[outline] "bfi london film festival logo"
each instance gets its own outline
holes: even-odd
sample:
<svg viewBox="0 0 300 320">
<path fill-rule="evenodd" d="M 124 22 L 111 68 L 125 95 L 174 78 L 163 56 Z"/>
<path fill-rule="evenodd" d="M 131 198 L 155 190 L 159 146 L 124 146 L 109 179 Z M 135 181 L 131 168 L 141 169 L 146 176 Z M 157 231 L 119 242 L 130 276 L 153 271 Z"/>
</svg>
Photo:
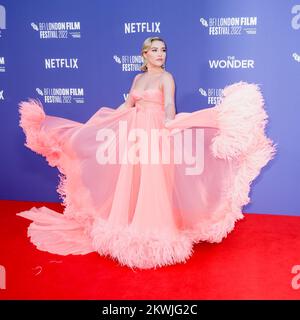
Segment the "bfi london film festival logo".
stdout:
<svg viewBox="0 0 300 320">
<path fill-rule="evenodd" d="M 216 105 L 220 103 L 222 98 L 223 89 L 221 88 L 209 88 L 205 89 L 201 87 L 200 87 L 198 91 L 206 99 L 206 103 L 209 105 Z"/>
<path fill-rule="evenodd" d="M 142 128 L 133 128 L 128 131 L 127 121 L 120 120 L 118 124 L 117 134 L 112 128 L 104 128 L 97 131 L 96 137 L 96 141 L 100 142 L 96 152 L 96 160 L 99 165 L 108 164 L 155 164 L 171 164 L 178 165 L 185 164 L 185 175 L 201 175 L 204 169 L 204 154 L 205 150 L 204 133 L 204 128 L 187 129 L 181 130 L 177 128 L 173 129 L 163 128 L 156 128 L 150 129 L 150 132 Z"/>
<path fill-rule="evenodd" d="M 0 290 L 3 289 L 3 290 L 6 289 L 6 270 L 4 266 L 0 265 Z"/>
<path fill-rule="evenodd" d="M 255 65 L 255 61 L 252 59 L 239 59 L 234 56 L 228 56 L 227 58 L 221 59 L 209 59 L 208 61 L 210 70 L 211 69 L 254 69 Z"/>
<path fill-rule="evenodd" d="M 2 37 L 2 33 L 6 28 L 6 11 L 4 6 L 2 5 L 0 5 L 0 38 Z"/>
<path fill-rule="evenodd" d="M 291 10 L 292 16 L 293 14 L 291 21 L 291 25 L 292 29 L 297 31 L 300 32 L 300 4 L 296 4 L 298 5 L 294 5 Z M 300 54 L 295 52 L 292 53 L 292 57 L 296 62 L 300 63 Z"/>
<path fill-rule="evenodd" d="M 43 98 L 44 103 L 53 104 L 67 104 L 76 103 L 80 104 L 85 102 L 84 93 L 84 88 L 36 88 L 36 92 Z"/>
<path fill-rule="evenodd" d="M 31 25 L 32 29 L 38 32 L 40 40 L 41 39 L 56 39 L 81 38 L 81 25 L 79 21 L 68 21 L 70 22 L 64 21 L 66 22 L 40 22 L 36 23 L 31 21 Z"/>
<path fill-rule="evenodd" d="M 114 61 L 119 64 L 120 64 L 121 68 L 122 71 L 127 72 L 136 71 L 140 71 L 140 68 L 143 62 L 142 56 L 140 55 L 119 55 L 115 54 L 113 57 Z"/>
<path fill-rule="evenodd" d="M 298 53 L 294 52 L 292 55 L 293 59 L 297 62 L 300 63 L 300 55 Z"/>
<path fill-rule="evenodd" d="M 247 17 L 212 17 L 208 18 L 208 20 L 202 17 L 199 20 L 203 27 L 207 28 L 208 34 L 211 36 L 240 36 L 244 34 L 248 34 L 251 35 L 256 34 L 257 30 L 257 16 L 249 16 L 251 17 L 245 16 Z"/>
</svg>

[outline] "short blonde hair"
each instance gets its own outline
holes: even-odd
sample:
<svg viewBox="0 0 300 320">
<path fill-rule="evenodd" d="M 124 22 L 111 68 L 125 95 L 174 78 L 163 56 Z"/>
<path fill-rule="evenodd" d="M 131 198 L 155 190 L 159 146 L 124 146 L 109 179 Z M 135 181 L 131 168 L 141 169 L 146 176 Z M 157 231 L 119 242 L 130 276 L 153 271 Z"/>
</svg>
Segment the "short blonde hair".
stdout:
<svg viewBox="0 0 300 320">
<path fill-rule="evenodd" d="M 143 59 L 143 63 L 141 67 L 140 68 L 141 71 L 147 71 L 147 64 L 143 56 L 143 53 L 148 51 L 151 47 L 152 42 L 156 40 L 163 42 L 166 48 L 166 44 L 165 42 L 162 38 L 158 37 L 149 37 L 144 41 L 141 53 L 141 55 Z M 162 64 L 162 68 L 165 68 L 164 64 L 163 66 Z"/>
</svg>

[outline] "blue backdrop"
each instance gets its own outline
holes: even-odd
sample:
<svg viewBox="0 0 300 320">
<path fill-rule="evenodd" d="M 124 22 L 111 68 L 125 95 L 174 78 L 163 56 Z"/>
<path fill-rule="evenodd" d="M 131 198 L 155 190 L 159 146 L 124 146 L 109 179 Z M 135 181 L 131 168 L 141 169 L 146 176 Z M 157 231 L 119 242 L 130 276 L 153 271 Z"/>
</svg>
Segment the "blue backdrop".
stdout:
<svg viewBox="0 0 300 320">
<path fill-rule="evenodd" d="M 252 185 L 251 194 L 251 203 L 244 207 L 244 212 L 300 215 L 299 187 L 300 175 L 300 151 L 297 139 L 300 135 L 300 97 L 299 93 L 300 73 L 300 2 L 283 0 L 279 1 L 262 0 L 187 0 L 142 1 L 68 0 L 34 1 L 0 0 L 0 101 L 1 123 L 0 129 L 1 149 L 1 199 L 44 201 L 60 201 L 56 192 L 58 181 L 58 170 L 49 166 L 43 157 L 24 147 L 25 136 L 19 126 L 18 103 L 30 97 L 38 98 L 43 102 L 46 113 L 84 122 L 102 106 L 116 107 L 124 102 L 134 76 L 138 73 L 141 62 L 140 52 L 143 41 L 150 36 L 159 36 L 165 39 L 168 48 L 166 69 L 173 74 L 176 84 L 176 104 L 177 112 L 193 111 L 215 105 L 223 87 L 241 80 L 260 84 L 269 117 L 267 134 L 277 145 L 277 155 L 262 171 Z"/>
</svg>

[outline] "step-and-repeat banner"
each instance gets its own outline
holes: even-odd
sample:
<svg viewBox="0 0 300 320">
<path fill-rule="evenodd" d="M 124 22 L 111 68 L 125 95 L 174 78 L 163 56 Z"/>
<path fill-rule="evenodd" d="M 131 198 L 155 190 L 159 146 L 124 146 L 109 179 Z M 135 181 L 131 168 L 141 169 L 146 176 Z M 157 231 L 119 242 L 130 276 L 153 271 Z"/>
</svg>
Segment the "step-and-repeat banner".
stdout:
<svg viewBox="0 0 300 320">
<path fill-rule="evenodd" d="M 44 201 L 60 202 L 56 189 L 58 182 L 58 170 L 49 166 L 43 157 L 24 147 L 24 134 L 19 126 L 18 103 L 29 98 L 37 98 L 42 101 L 47 114 L 84 122 L 102 106 L 117 107 L 125 101 L 134 76 L 139 73 L 142 60 L 140 54 L 143 41 L 149 36 L 158 36 L 166 40 L 167 50 L 166 70 L 173 74 L 176 84 L 176 112 L 189 112 L 216 105 L 225 86 L 242 80 L 259 84 L 265 99 L 266 109 L 269 115 L 267 134 L 277 145 L 277 155 L 262 171 L 260 176 L 252 183 L 251 202 L 244 208 L 246 212 L 300 215 L 299 187 L 300 175 L 300 124 L 300 2 L 293 1 L 251 0 L 166 0 L 162 1 L 120 0 L 63 0 L 39 1 L 0 0 L 0 117 L 1 160 L 0 164 L 1 186 L 1 199 Z"/>
</svg>

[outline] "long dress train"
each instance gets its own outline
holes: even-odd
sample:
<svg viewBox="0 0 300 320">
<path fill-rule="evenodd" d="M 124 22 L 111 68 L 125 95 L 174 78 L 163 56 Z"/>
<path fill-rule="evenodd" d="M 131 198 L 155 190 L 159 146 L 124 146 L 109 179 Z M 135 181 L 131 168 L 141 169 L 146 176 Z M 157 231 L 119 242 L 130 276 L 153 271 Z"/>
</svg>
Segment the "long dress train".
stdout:
<svg viewBox="0 0 300 320">
<path fill-rule="evenodd" d="M 26 136 L 26 146 L 37 153 L 43 155 L 51 166 L 59 168 L 60 180 L 57 190 L 64 206 L 63 214 L 45 207 L 34 208 L 16 214 L 32 221 L 28 229 L 28 236 L 37 249 L 60 255 L 97 253 L 113 258 L 122 265 L 145 269 L 186 262 L 193 254 L 193 244 L 203 241 L 218 243 L 232 231 L 236 221 L 243 218 L 242 207 L 248 203 L 251 182 L 258 176 L 261 170 L 276 154 L 276 145 L 264 134 L 268 116 L 264 108 L 264 99 L 257 85 L 241 81 L 225 87 L 221 102 L 212 107 L 189 113 L 178 113 L 173 120 L 164 125 L 164 97 L 160 90 L 131 91 L 129 95 L 135 102 L 135 107 L 129 109 L 102 107 L 85 123 L 78 122 L 45 114 L 42 104 L 39 100 L 30 99 L 19 103 L 20 123 Z"/>
</svg>

